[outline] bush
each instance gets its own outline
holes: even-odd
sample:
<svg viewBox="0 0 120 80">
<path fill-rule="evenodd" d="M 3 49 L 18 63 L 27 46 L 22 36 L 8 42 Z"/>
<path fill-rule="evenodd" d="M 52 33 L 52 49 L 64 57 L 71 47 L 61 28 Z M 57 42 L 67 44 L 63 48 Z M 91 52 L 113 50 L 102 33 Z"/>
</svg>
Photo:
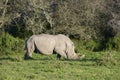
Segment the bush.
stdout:
<svg viewBox="0 0 120 80">
<path fill-rule="evenodd" d="M 9 34 L 7 33 L 3 33 L 1 34 L 0 35 L 0 55 L 7 55 L 17 53 L 19 53 L 24 51 L 24 40 L 18 39 L 20 38 L 15 38 Z"/>
<path fill-rule="evenodd" d="M 108 66 L 117 65 L 117 59 L 115 57 L 115 53 L 111 52 L 112 51 L 107 51 L 107 52 L 103 54 L 103 55 L 100 59 L 96 61 L 97 65 L 101 65 Z"/>
<path fill-rule="evenodd" d="M 106 49 L 109 50 L 115 50 L 120 51 L 120 37 L 118 36 L 116 36 L 110 39 L 109 40 L 106 44 Z"/>
<path fill-rule="evenodd" d="M 92 51 L 99 51 L 100 49 L 99 50 L 100 44 L 98 41 L 90 40 L 86 42 L 86 49 Z"/>
<path fill-rule="evenodd" d="M 2 20 L 3 22 L 4 20 L 4 25 L 0 26 L 0 28 L 4 28 L 6 32 L 7 32 L 14 36 L 14 37 L 25 38 L 33 34 L 47 33 L 52 34 L 58 34 L 58 33 L 62 34 L 66 34 L 76 39 L 82 39 L 75 42 L 78 46 L 78 48 L 82 49 L 86 49 L 92 51 L 110 49 L 114 49 L 118 50 L 120 49 L 119 42 L 120 39 L 115 36 L 120 34 L 120 27 L 119 21 L 120 19 L 119 14 L 120 16 L 119 9 L 119 4 L 118 4 L 120 0 L 91 0 L 93 1 L 87 0 L 23 0 L 1 0 L 0 3 L 0 25 Z M 9 1 L 6 3 L 6 7 L 5 5 L 5 1 Z M 2 44 L 4 41 L 0 43 Z M 6 39 L 5 44 L 7 41 Z M 5 13 L 4 14 L 4 15 L 1 14 Z M 4 19 L 1 18 L 3 17 Z"/>
<path fill-rule="evenodd" d="M 100 51 L 101 47 L 100 49 L 101 46 L 99 41 L 91 40 L 87 40 L 89 41 L 82 40 L 72 39 L 72 40 L 75 44 L 75 51 L 77 52 L 81 52 L 81 50 L 95 51 Z"/>
</svg>

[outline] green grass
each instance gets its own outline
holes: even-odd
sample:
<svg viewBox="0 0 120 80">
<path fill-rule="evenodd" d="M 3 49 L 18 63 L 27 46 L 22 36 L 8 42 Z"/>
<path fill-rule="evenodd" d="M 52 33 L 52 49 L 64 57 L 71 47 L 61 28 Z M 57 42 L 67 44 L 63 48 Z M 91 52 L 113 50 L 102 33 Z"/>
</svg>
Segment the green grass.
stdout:
<svg viewBox="0 0 120 80">
<path fill-rule="evenodd" d="M 56 55 L 46 56 L 38 54 L 33 54 L 33 60 L 24 60 L 23 57 L 24 54 L 20 53 L 16 53 L 16 55 L 1 56 L 0 59 L 0 80 L 120 80 L 120 69 L 119 56 L 120 58 L 119 52 L 112 51 L 112 52 L 110 53 L 115 54 L 113 58 L 115 59 L 116 63 L 114 64 L 108 64 L 109 60 L 107 63 L 106 59 L 106 55 L 103 54 L 109 52 L 89 52 L 85 51 L 84 54 L 86 54 L 86 58 L 82 60 L 73 61 L 69 60 L 66 60 L 62 58 L 61 60 L 57 60 L 56 57 Z M 99 65 L 98 63 L 107 64 L 105 65 Z"/>
</svg>

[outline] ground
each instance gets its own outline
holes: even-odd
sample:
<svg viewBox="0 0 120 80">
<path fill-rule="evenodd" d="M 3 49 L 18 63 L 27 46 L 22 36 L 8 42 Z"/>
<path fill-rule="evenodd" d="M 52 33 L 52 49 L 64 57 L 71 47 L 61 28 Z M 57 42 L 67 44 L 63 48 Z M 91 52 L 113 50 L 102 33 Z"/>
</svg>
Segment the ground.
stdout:
<svg viewBox="0 0 120 80">
<path fill-rule="evenodd" d="M 119 57 L 120 57 L 118 53 L 120 52 L 112 52 L 114 53 L 118 55 L 118 56 L 115 57 L 116 61 L 116 62 L 112 64 L 112 61 L 111 64 L 108 64 L 107 61 L 105 66 L 104 63 L 100 62 L 99 60 L 103 53 L 106 53 L 104 52 L 85 52 L 86 56 L 86 58 L 81 60 L 74 61 L 70 60 L 65 60 L 63 57 L 61 60 L 57 60 L 56 57 L 56 55 L 46 56 L 38 54 L 33 54 L 34 59 L 32 60 L 24 60 L 23 57 L 25 55 L 18 53 L 17 53 L 13 55 L 9 55 L 1 56 L 0 59 L 0 80 L 120 80 L 120 68 Z"/>
</svg>

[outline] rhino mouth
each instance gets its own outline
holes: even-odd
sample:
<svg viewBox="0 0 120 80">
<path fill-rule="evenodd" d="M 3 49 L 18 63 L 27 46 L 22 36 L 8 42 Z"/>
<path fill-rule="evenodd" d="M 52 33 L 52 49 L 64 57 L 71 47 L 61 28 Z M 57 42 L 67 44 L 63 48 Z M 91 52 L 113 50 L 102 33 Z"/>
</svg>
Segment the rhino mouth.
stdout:
<svg viewBox="0 0 120 80">
<path fill-rule="evenodd" d="M 85 55 L 78 55 L 80 59 L 81 59 L 85 58 Z"/>
</svg>

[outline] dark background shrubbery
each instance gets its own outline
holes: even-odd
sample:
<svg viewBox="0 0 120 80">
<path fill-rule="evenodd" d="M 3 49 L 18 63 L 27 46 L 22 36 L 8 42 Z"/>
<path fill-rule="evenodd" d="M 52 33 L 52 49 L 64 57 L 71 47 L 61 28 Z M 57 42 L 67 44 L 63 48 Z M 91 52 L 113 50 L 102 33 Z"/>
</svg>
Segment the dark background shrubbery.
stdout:
<svg viewBox="0 0 120 80">
<path fill-rule="evenodd" d="M 120 1 L 118 0 L 68 0 L 1 0 L 0 3 L 0 35 L 3 37 L 0 37 L 1 41 L 2 40 L 0 43 L 1 50 L 0 54 L 1 53 L 5 52 L 4 47 L 9 47 L 7 48 L 14 51 L 14 46 L 16 46 L 20 47 L 19 45 L 19 41 L 24 40 L 33 34 L 47 33 L 52 34 L 59 34 L 59 33 L 67 35 L 71 38 L 75 40 L 72 41 L 78 42 L 75 44 L 79 47 L 80 46 L 84 46 L 80 49 L 85 49 L 93 51 L 107 50 L 110 49 L 116 50 L 120 50 Z"/>
</svg>

